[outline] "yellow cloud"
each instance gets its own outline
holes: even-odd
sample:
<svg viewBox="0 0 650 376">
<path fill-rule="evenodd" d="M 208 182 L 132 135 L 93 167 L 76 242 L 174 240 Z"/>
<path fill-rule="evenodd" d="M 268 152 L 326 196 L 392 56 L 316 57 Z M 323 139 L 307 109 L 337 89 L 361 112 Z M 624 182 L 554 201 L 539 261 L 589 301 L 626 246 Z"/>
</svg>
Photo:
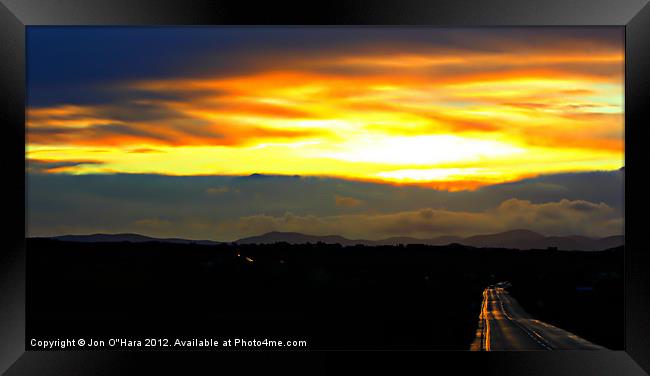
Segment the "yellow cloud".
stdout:
<svg viewBox="0 0 650 376">
<path fill-rule="evenodd" d="M 371 53 L 346 51 L 344 55 L 298 59 L 271 59 L 257 71 L 229 77 L 179 78 L 131 82 L 114 87 L 117 92 L 137 90 L 141 98 L 124 95 L 125 100 L 99 105 L 68 105 L 28 109 L 28 157 L 60 163 L 66 167 L 44 171 L 75 173 L 119 172 L 182 175 L 228 174 L 243 175 L 254 173 L 321 175 L 404 184 L 414 183 L 451 189 L 465 189 L 546 173 L 620 168 L 623 163 L 623 48 L 611 49 L 558 43 L 557 47 L 511 52 L 472 51 L 461 54 L 448 51 L 423 51 L 407 54 L 384 50 Z M 80 160 L 93 160 L 101 163 L 71 164 Z M 166 92 L 176 93 L 174 98 L 164 98 Z"/>
</svg>

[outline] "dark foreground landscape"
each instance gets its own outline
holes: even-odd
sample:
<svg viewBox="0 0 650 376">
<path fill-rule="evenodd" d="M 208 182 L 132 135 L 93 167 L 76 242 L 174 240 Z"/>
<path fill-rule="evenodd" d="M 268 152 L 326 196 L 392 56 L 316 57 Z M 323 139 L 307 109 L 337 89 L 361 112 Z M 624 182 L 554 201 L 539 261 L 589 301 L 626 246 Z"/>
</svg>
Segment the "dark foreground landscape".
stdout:
<svg viewBox="0 0 650 376">
<path fill-rule="evenodd" d="M 83 243 L 46 239 L 28 239 L 27 337 L 72 337 L 81 335 L 99 337 L 160 336 L 232 337 L 307 340 L 309 349 L 415 349 L 468 350 L 475 337 L 485 287 L 501 281 L 510 281 L 509 292 L 531 316 L 566 330 L 598 345 L 615 350 L 623 349 L 623 247 L 600 251 L 516 250 L 472 247 L 459 245 L 437 246 L 418 245 L 398 246 L 342 246 L 334 244 L 220 244 L 210 245 L 152 242 Z"/>
</svg>

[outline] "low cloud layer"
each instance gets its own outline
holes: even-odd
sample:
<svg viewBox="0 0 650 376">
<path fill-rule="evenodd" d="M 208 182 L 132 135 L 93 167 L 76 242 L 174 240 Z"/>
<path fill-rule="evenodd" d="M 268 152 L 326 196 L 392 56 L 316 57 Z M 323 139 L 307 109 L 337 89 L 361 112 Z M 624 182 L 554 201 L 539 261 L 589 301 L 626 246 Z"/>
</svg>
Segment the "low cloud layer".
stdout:
<svg viewBox="0 0 650 376">
<path fill-rule="evenodd" d="M 375 239 L 400 235 L 426 238 L 441 235 L 468 235 L 520 228 L 527 228 L 548 235 L 578 234 L 598 237 L 623 233 L 623 171 L 610 171 L 542 176 L 513 183 L 495 185 L 472 191 L 451 192 L 413 186 L 399 186 L 337 179 L 255 175 L 246 177 L 212 176 L 181 177 L 157 175 L 78 175 L 29 173 L 27 183 L 27 215 L 29 236 L 40 236 L 69 234 L 135 232 L 150 236 L 234 240 L 243 236 L 256 235 L 269 231 L 297 231 L 312 234 L 339 234 L 354 238 Z"/>
<path fill-rule="evenodd" d="M 497 208 L 481 212 L 455 211 L 428 208 L 412 211 L 375 215 L 362 214 L 319 217 L 313 215 L 301 216 L 288 213 L 282 216 L 254 215 L 220 223 L 217 228 L 220 234 L 237 234 L 236 238 L 260 234 L 272 231 L 286 231 L 317 235 L 341 235 L 354 239 L 370 239 L 374 240 L 392 236 L 410 236 L 422 239 L 445 235 L 471 236 L 476 234 L 497 232 L 521 228 L 528 229 L 546 234 L 563 235 L 572 235 L 577 234 L 598 237 L 608 235 L 621 234 L 623 229 L 623 220 L 615 215 L 615 211 L 606 204 L 577 200 L 573 201 L 567 200 L 537 204 L 525 200 L 511 199 L 501 203 Z"/>
</svg>

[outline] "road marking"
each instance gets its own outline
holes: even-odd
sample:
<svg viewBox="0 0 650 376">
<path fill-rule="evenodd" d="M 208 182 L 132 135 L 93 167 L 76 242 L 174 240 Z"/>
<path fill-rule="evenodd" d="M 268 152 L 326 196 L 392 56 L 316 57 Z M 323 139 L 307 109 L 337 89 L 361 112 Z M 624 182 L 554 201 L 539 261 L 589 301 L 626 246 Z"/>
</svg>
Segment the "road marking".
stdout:
<svg viewBox="0 0 650 376">
<path fill-rule="evenodd" d="M 484 288 L 482 305 L 479 318 L 480 327 L 477 331 L 477 337 L 471 348 L 472 350 L 493 351 L 491 347 L 491 320 L 504 320 L 494 314 L 498 309 L 505 318 L 520 329 L 531 339 L 541 347 L 546 350 L 554 350 L 550 343 L 540 332 L 546 334 L 547 329 L 551 339 L 557 336 L 573 341 L 574 348 L 603 349 L 603 347 L 594 344 L 572 333 L 531 317 L 519 306 L 514 298 L 511 298 L 505 289 L 501 288 L 488 288 Z M 557 348 L 564 348 L 563 342 L 560 341 Z M 493 307 L 489 310 L 489 304 L 492 300 Z M 495 308 L 498 299 L 499 308 Z M 511 316 L 511 312 L 515 312 L 515 317 Z M 508 310 L 504 307 L 508 305 Z"/>
<path fill-rule="evenodd" d="M 487 293 L 488 289 L 485 289 L 483 293 L 483 301 L 481 313 L 480 317 L 483 321 L 483 339 L 482 343 L 484 351 L 491 351 L 490 338 L 490 326 L 488 316 L 488 312 L 487 308 L 488 304 L 488 300 Z"/>
<path fill-rule="evenodd" d="M 487 316 L 487 305 L 488 307 L 487 300 L 486 301 L 485 307 L 486 309 L 486 314 L 485 318 L 486 326 L 486 333 L 485 338 L 486 340 L 485 351 L 489 351 L 491 350 L 490 335 L 490 325 L 489 320 Z"/>
<path fill-rule="evenodd" d="M 522 326 L 519 322 L 511 317 L 506 311 L 503 304 L 503 301 L 498 293 L 496 294 L 500 304 L 501 310 L 505 317 L 519 328 L 528 336 L 536 342 L 547 350 L 552 350 L 552 347 L 546 341 L 543 337 L 533 330 L 531 335 L 531 331 Z"/>
</svg>

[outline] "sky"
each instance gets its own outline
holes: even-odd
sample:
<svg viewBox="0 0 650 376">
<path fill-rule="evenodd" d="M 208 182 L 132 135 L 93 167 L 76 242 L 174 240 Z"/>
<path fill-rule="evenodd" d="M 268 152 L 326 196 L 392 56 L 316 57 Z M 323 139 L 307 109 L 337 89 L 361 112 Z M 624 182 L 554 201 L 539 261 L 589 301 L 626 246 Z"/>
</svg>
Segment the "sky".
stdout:
<svg viewBox="0 0 650 376">
<path fill-rule="evenodd" d="M 623 28 L 364 28 L 70 27 L 29 27 L 27 31 L 27 113 L 28 230 L 31 236 L 71 233 L 120 232 L 225 240 L 277 230 L 376 239 L 391 236 L 471 235 L 523 227 L 549 234 L 613 235 L 623 233 L 622 182 L 624 159 L 623 117 L 624 41 Z"/>
</svg>

